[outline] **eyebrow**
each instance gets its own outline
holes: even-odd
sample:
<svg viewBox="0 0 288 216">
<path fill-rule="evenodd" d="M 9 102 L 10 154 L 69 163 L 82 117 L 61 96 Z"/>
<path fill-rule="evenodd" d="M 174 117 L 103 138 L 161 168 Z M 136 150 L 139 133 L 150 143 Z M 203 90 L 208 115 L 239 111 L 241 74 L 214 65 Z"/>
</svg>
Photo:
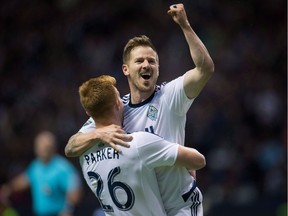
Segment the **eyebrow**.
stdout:
<svg viewBox="0 0 288 216">
<path fill-rule="evenodd" d="M 153 60 L 157 60 L 157 58 L 155 57 L 136 57 L 134 58 L 135 60 L 144 59 Z"/>
</svg>

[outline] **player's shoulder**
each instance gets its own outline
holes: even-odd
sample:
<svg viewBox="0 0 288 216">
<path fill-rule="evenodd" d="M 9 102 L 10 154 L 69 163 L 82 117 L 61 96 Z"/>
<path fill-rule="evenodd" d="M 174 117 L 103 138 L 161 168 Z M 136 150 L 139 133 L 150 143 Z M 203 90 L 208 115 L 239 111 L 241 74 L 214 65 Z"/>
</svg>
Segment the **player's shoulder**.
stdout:
<svg viewBox="0 0 288 216">
<path fill-rule="evenodd" d="M 131 135 L 133 136 L 133 140 L 137 141 L 139 143 L 140 141 L 140 143 L 144 142 L 146 143 L 157 142 L 163 139 L 163 138 L 159 136 L 159 135 L 144 131 L 136 131 L 138 132 L 133 132 Z"/>
<path fill-rule="evenodd" d="M 85 133 L 86 133 L 96 128 L 96 125 L 93 119 L 92 118 L 91 116 L 84 124 L 80 129 L 78 132 Z"/>
<path fill-rule="evenodd" d="M 30 163 L 26 169 L 30 171 L 33 170 L 34 170 L 41 166 L 41 162 L 40 159 L 36 158 L 34 160 L 30 162 Z"/>
<path fill-rule="evenodd" d="M 90 117 L 84 124 L 82 127 L 91 126 L 91 125 L 95 125 L 95 123 L 92 117 Z"/>
<path fill-rule="evenodd" d="M 62 156 L 61 156 L 57 154 L 56 154 L 51 158 L 50 163 L 54 165 L 57 164 L 59 166 L 63 166 L 70 165 L 70 161 L 69 163 L 68 160 Z"/>
<path fill-rule="evenodd" d="M 128 104 L 130 100 L 130 93 L 127 94 L 122 97 L 122 101 L 124 104 Z"/>
<path fill-rule="evenodd" d="M 184 75 L 182 75 L 180 76 L 175 78 L 175 79 L 168 81 L 163 82 L 159 87 L 161 88 L 159 89 L 164 89 L 169 86 L 172 85 L 176 85 L 180 83 L 183 84 Z"/>
<path fill-rule="evenodd" d="M 157 85 L 156 87 L 156 91 L 158 91 L 165 87 L 167 83 L 166 81 L 164 82 L 162 82 L 161 85 Z"/>
<path fill-rule="evenodd" d="M 156 94 L 159 93 L 169 91 L 169 89 L 173 91 L 174 87 L 175 86 L 182 85 L 183 81 L 183 76 L 179 76 L 181 77 L 178 77 L 170 81 L 166 81 L 161 83 L 161 85 L 157 85 L 155 89 Z"/>
</svg>

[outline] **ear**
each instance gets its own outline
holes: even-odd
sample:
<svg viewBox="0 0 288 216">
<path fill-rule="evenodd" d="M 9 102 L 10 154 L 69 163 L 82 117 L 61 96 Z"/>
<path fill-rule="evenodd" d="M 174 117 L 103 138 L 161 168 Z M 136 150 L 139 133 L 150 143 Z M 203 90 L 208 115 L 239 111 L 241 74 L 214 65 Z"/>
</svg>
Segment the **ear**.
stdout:
<svg viewBox="0 0 288 216">
<path fill-rule="evenodd" d="M 118 101 L 117 99 L 115 105 L 117 110 L 120 110 L 121 106 L 119 99 Z"/>
<path fill-rule="evenodd" d="M 129 74 L 128 66 L 125 64 L 122 65 L 122 70 L 125 76 L 128 76 Z"/>
<path fill-rule="evenodd" d="M 86 113 L 90 118 L 91 116 L 88 112 L 87 110 Z"/>
</svg>

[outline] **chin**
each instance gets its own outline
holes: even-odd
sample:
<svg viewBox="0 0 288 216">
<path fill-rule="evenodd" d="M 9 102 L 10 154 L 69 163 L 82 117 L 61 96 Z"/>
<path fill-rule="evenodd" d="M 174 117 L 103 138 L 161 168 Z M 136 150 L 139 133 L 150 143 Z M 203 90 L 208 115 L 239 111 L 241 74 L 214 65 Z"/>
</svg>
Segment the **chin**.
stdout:
<svg viewBox="0 0 288 216">
<path fill-rule="evenodd" d="M 155 88 L 156 87 L 150 85 L 148 86 L 143 86 L 141 89 L 141 91 L 146 92 L 153 92 Z"/>
</svg>

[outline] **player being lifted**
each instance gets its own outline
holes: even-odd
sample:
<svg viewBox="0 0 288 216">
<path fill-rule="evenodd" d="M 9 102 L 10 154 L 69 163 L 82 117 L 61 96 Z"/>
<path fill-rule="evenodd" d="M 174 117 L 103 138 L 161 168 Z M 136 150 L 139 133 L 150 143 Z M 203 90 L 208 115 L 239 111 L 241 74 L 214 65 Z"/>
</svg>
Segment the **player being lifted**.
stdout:
<svg viewBox="0 0 288 216">
<path fill-rule="evenodd" d="M 95 145 L 89 149 L 80 156 L 80 162 L 85 180 L 98 199 L 106 215 L 121 215 L 142 216 L 153 215 L 157 216 L 166 215 L 159 190 L 154 169 L 163 166 L 170 166 L 174 165 L 178 167 L 185 166 L 183 169 L 199 169 L 205 166 L 205 160 L 204 156 L 194 149 L 185 147 L 175 143 L 171 143 L 153 134 L 146 132 L 135 132 L 130 135 L 134 138 L 130 143 L 130 148 L 124 148 L 121 154 L 108 145 L 101 143 Z M 88 115 L 92 116 L 93 120 L 97 124 L 97 128 L 101 128 L 111 124 L 122 125 L 124 105 L 116 88 L 116 82 L 115 78 L 103 74 L 102 76 L 88 80 L 80 86 L 79 90 L 81 103 Z M 186 174 L 189 177 L 188 171 Z"/>
<path fill-rule="evenodd" d="M 155 48 L 149 38 L 145 36 L 136 37 L 129 40 L 124 49 L 122 70 L 128 81 L 130 89 L 130 94 L 123 96 L 124 106 L 124 118 L 123 131 L 119 126 L 111 125 L 105 128 L 96 129 L 93 119 L 89 119 L 87 123 L 81 128 L 79 132 L 71 137 L 65 149 L 66 156 L 78 156 L 100 141 L 104 142 L 119 150 L 119 147 L 115 144 L 126 146 L 131 137 L 125 134 L 124 130 L 128 132 L 141 131 L 147 130 L 159 135 L 169 141 L 178 143 L 184 146 L 185 134 L 186 114 L 194 100 L 199 94 L 204 87 L 214 71 L 214 64 L 206 48 L 191 27 L 187 18 L 183 3 L 170 6 L 168 13 L 181 28 L 187 41 L 192 59 L 196 68 L 189 70 L 179 77 L 165 84 L 158 86 L 156 84 L 159 74 L 159 62 L 158 55 Z M 168 215 L 203 215 L 202 201 L 203 197 L 197 186 L 195 189 L 195 179 L 191 176 L 187 178 L 186 171 L 174 166 L 157 172 L 157 180 L 162 183 L 159 186 L 165 209 Z M 191 212 L 188 214 L 183 212 Z"/>
</svg>

